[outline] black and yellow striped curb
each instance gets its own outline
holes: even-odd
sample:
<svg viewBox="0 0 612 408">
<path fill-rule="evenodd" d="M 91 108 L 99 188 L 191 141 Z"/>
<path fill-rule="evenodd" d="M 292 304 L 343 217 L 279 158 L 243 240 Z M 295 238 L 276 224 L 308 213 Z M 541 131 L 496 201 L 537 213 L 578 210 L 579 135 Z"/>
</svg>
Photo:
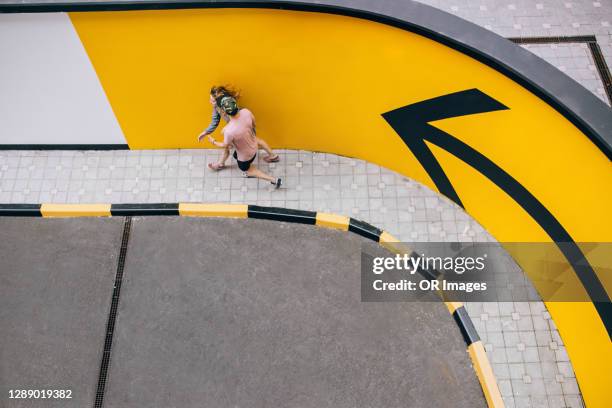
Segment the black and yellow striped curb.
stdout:
<svg viewBox="0 0 612 408">
<path fill-rule="evenodd" d="M 252 205 L 242 204 L 167 203 L 147 204 L 58 204 L 0 204 L 0 216 L 25 217 L 80 217 L 103 216 L 173 216 L 251 218 L 306 224 L 352 232 L 379 243 L 391 252 L 406 252 L 406 246 L 390 234 L 367 223 L 350 217 L 329 213 Z M 456 322 L 467 345 L 467 349 L 489 407 L 500 408 L 504 405 L 492 368 L 481 340 L 466 310 L 461 302 L 444 302 Z M 439 274 L 436 270 L 418 270 L 426 279 L 437 279 Z"/>
</svg>

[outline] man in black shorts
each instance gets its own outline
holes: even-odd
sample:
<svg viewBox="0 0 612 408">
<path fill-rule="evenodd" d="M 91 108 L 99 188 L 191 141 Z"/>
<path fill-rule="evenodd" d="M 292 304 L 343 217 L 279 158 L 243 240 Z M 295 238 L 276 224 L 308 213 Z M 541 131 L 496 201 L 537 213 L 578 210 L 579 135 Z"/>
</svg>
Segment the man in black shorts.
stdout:
<svg viewBox="0 0 612 408">
<path fill-rule="evenodd" d="M 276 178 L 265 173 L 252 164 L 256 157 L 258 149 L 258 142 L 255 135 L 254 126 L 255 120 L 253 114 L 246 108 L 238 109 L 237 102 L 234 97 L 225 95 L 217 98 L 217 104 L 229 117 L 229 123 L 223 128 L 224 142 L 218 142 L 209 135 L 209 140 L 216 146 L 225 148 L 224 159 L 229 152 L 229 148 L 233 146 L 235 150 L 233 157 L 237 160 L 238 166 L 244 173 L 246 177 L 256 177 L 268 181 L 277 188 L 281 187 L 282 182 L 281 178 Z"/>
</svg>

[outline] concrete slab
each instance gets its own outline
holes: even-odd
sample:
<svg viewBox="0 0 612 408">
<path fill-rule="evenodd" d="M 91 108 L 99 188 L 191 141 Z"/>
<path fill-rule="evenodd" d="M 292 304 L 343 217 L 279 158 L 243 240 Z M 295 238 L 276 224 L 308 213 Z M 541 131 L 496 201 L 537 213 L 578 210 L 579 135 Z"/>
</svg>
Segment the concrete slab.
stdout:
<svg viewBox="0 0 612 408">
<path fill-rule="evenodd" d="M 433 407 L 485 407 L 485 402 L 460 333 L 442 303 L 360 303 L 360 251 L 365 239 L 353 234 L 309 226 L 258 220 L 203 219 L 179 217 L 134 218 L 128 251 L 105 402 L 105 407 L 311 407 Z"/>
<path fill-rule="evenodd" d="M 0 407 L 84 407 L 93 406 L 105 334 L 105 329 L 113 286 L 122 232 L 123 219 L 48 219 L 0 217 Z M 11 389 L 60 389 L 72 391 L 72 399 L 8 399 Z"/>
</svg>

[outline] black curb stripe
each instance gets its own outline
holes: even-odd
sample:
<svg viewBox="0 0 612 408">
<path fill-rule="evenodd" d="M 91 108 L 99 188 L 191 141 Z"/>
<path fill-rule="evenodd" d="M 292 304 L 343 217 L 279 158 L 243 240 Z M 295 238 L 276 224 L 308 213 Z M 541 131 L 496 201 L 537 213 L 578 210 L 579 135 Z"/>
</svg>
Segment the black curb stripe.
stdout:
<svg viewBox="0 0 612 408">
<path fill-rule="evenodd" d="M 248 205 L 248 218 L 274 220 L 281 221 L 314 225 L 316 224 L 316 212 L 311 211 L 287 209 L 275 207 L 266 207 L 254 205 Z"/>
<path fill-rule="evenodd" d="M 436 280 L 442 274 L 437 270 L 432 268 L 430 269 L 425 269 L 421 267 L 420 266 L 417 270 L 418 273 L 425 278 L 431 280 Z M 411 252 L 410 257 L 414 258 L 418 258 L 420 255 L 416 252 Z"/>
<path fill-rule="evenodd" d="M 480 338 L 473 324 L 471 319 L 463 306 L 462 306 L 453 311 L 453 316 L 457 324 L 468 347 L 472 344 L 480 340 Z"/>
<path fill-rule="evenodd" d="M 0 204 L 0 216 L 26 217 L 42 217 L 42 214 L 40 210 L 42 204 Z"/>
<path fill-rule="evenodd" d="M 153 204 L 111 204 L 111 216 L 141 216 L 164 215 L 179 215 L 178 203 L 157 203 Z"/>
<path fill-rule="evenodd" d="M 351 218 L 350 217 L 349 223 L 348 230 L 364 237 L 372 240 L 378 242 L 380 241 L 380 237 L 383 231 L 365 222 Z"/>
<path fill-rule="evenodd" d="M 129 150 L 129 146 L 126 144 L 0 144 L 0 150 Z"/>
<path fill-rule="evenodd" d="M 123 276 L 125 262 L 131 228 L 131 217 L 125 217 L 122 239 L 119 256 L 110 309 L 107 322 L 105 339 L 98 380 L 97 389 L 94 402 L 94 408 L 102 408 L 103 403 L 112 348 L 113 337 L 117 314 Z"/>
</svg>

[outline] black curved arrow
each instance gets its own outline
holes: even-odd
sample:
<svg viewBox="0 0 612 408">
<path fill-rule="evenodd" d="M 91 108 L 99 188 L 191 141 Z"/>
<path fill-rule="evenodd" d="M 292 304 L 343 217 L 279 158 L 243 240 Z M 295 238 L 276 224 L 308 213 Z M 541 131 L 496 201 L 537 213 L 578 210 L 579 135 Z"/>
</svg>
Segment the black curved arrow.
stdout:
<svg viewBox="0 0 612 408">
<path fill-rule="evenodd" d="M 524 209 L 544 230 L 557 245 L 575 271 L 596 309 L 611 339 L 612 339 L 612 304 L 608 295 L 596 274 L 579 247 L 560 223 L 544 205 L 513 177 L 486 157 L 458 139 L 429 124 L 429 122 L 454 117 L 510 109 L 504 105 L 477 89 L 471 89 L 434 98 L 416 103 L 384 113 L 383 117 L 398 134 L 410 149 L 428 173 L 440 192 L 462 207 L 462 202 L 442 168 L 425 142 L 426 140 L 452 154 L 471 166 L 498 186 Z"/>
</svg>

